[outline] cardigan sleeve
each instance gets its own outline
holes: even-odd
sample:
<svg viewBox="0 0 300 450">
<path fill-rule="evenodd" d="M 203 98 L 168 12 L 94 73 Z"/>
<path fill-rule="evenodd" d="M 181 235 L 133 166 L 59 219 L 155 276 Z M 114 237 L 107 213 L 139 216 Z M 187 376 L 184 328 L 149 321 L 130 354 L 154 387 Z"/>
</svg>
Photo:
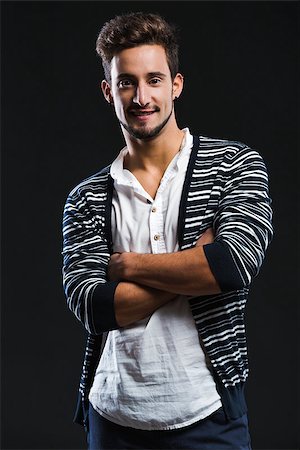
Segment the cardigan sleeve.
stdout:
<svg viewBox="0 0 300 450">
<path fill-rule="evenodd" d="M 104 222 L 102 218 L 91 213 L 87 203 L 86 195 L 82 195 L 79 189 L 70 193 L 65 204 L 63 216 L 63 284 L 68 306 L 90 334 L 98 334 L 119 327 L 116 321 L 114 307 L 114 295 L 118 282 L 108 281 L 106 273 L 110 255 L 108 244 L 104 231 Z"/>
<path fill-rule="evenodd" d="M 269 194 L 267 169 L 263 160 L 257 151 L 245 147 L 233 155 L 225 158 L 220 175 L 225 179 L 224 186 L 216 213 L 215 213 L 213 225 L 215 233 L 215 241 L 204 246 L 204 251 L 211 269 L 222 291 L 230 291 L 247 287 L 258 273 L 263 262 L 268 246 L 272 239 L 273 235 L 271 201 Z"/>
</svg>

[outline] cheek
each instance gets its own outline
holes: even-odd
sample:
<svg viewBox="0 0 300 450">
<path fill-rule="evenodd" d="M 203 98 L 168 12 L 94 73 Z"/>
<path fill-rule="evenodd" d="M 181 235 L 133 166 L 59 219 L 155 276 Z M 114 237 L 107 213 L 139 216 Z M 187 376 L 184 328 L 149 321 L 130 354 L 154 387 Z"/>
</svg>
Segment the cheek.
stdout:
<svg viewBox="0 0 300 450">
<path fill-rule="evenodd" d="M 128 101 L 126 101 L 126 98 L 122 97 L 118 97 L 116 103 L 115 101 L 115 106 L 117 110 L 121 112 L 126 110 L 128 106 Z"/>
<path fill-rule="evenodd" d="M 119 116 L 124 116 L 124 108 L 125 110 L 124 106 L 120 100 L 118 100 L 118 101 L 114 103 L 114 107 L 116 115 Z"/>
</svg>

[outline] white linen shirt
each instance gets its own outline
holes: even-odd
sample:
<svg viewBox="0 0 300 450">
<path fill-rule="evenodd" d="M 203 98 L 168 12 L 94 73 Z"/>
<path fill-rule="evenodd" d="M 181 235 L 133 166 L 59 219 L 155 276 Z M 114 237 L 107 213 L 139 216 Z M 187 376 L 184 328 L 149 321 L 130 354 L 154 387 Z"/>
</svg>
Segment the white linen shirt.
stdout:
<svg viewBox="0 0 300 450">
<path fill-rule="evenodd" d="M 148 317 L 125 327 L 109 332 L 89 396 L 89 400 L 96 411 L 107 419 L 120 425 L 145 430 L 170 430 L 190 425 L 208 416 L 221 407 L 221 401 L 206 360 L 186 296 L 178 296 Z M 114 191 L 112 205 L 112 235 L 114 252 L 160 253 L 178 251 L 177 228 L 179 205 L 193 139 L 187 127 L 181 148 L 170 163 L 163 176 L 154 199 L 146 192 L 132 173 L 123 167 L 123 161 L 128 149 L 124 147 L 111 165 L 111 175 L 114 180 Z"/>
</svg>

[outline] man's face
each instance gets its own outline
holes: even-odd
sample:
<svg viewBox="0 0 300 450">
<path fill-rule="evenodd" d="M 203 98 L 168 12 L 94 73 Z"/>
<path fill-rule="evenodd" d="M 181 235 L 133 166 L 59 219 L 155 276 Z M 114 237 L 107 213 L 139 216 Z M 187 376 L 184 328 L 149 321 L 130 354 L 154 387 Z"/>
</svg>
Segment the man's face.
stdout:
<svg viewBox="0 0 300 450">
<path fill-rule="evenodd" d="M 158 45 L 142 45 L 140 46 L 123 50 L 114 56 L 111 62 L 111 83 L 102 84 L 102 88 L 105 96 L 111 98 L 113 102 L 116 115 L 119 121 L 124 128 L 131 136 L 137 139 L 149 139 L 154 137 L 159 134 L 161 130 L 169 124 L 171 116 L 174 114 L 173 107 L 173 101 L 175 96 L 180 94 L 182 87 L 182 78 L 180 74 L 177 74 L 174 81 L 172 81 L 169 67 L 167 61 L 165 51 L 163 47 Z"/>
</svg>

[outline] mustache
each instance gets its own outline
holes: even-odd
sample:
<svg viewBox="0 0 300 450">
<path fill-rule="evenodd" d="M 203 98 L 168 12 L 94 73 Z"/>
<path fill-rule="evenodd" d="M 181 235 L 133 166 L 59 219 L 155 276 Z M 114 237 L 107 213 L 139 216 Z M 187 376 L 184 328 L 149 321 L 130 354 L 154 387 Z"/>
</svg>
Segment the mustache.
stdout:
<svg viewBox="0 0 300 450">
<path fill-rule="evenodd" d="M 128 112 L 131 113 L 142 111 L 160 112 L 160 108 L 159 107 L 155 105 L 151 107 L 151 106 L 144 107 L 142 106 L 135 105 L 134 107 L 132 106 L 127 109 Z"/>
</svg>

